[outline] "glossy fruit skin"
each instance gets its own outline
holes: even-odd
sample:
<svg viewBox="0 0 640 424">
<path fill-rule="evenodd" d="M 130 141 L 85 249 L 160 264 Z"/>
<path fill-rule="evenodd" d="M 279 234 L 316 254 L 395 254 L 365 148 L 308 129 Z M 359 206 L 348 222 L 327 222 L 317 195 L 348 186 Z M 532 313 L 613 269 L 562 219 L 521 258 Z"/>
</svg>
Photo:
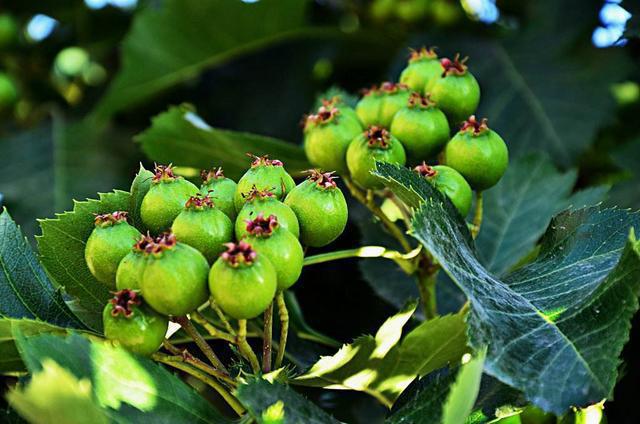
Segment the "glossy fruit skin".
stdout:
<svg viewBox="0 0 640 424">
<path fill-rule="evenodd" d="M 410 161 L 415 163 L 432 157 L 438 153 L 445 145 L 449 139 L 450 130 L 446 116 L 441 110 L 434 106 L 426 107 L 410 106 L 406 106 L 396 114 L 391 125 L 390 131 L 402 144 L 405 149 Z"/>
<path fill-rule="evenodd" d="M 235 235 L 238 240 L 242 239 L 246 234 L 246 221 L 254 219 L 260 212 L 265 216 L 273 215 L 277 216 L 281 227 L 289 231 L 297 238 L 300 234 L 300 229 L 298 220 L 295 214 L 291 208 L 280 201 L 272 197 L 258 198 L 246 203 L 238 215 L 235 225 Z"/>
<path fill-rule="evenodd" d="M 103 309 L 103 316 L 104 334 L 107 339 L 117 341 L 121 346 L 134 353 L 144 356 L 149 356 L 157 351 L 162 344 L 166 334 L 168 326 L 168 319 L 158 313 L 144 304 L 133 307 L 133 314 L 129 317 L 125 317 L 122 313 L 117 316 L 112 316 L 113 305 L 110 303 Z"/>
<path fill-rule="evenodd" d="M 474 190 L 485 190 L 495 185 L 505 173 L 509 160 L 508 149 L 503 139 L 492 130 L 488 129 L 480 134 L 475 134 L 469 131 L 459 131 L 449 142 L 445 149 L 446 164 L 460 173 Z"/>
<path fill-rule="evenodd" d="M 95 278 L 112 289 L 116 287 L 116 275 L 119 263 L 131 250 L 133 245 L 140 236 L 140 232 L 134 227 L 130 225 L 125 221 L 121 221 L 108 226 L 96 226 L 89 237 L 85 247 L 85 260 L 90 271 Z"/>
<path fill-rule="evenodd" d="M 269 190 L 279 199 L 284 199 L 286 195 L 295 185 L 293 178 L 287 173 L 283 166 L 269 165 L 258 165 L 251 168 L 242 176 L 238 182 L 234 198 L 235 207 L 237 212 L 241 211 L 245 203 L 244 195 L 250 192 L 254 186 L 260 190 Z"/>
<path fill-rule="evenodd" d="M 478 106 L 480 99 L 480 88 L 477 81 L 473 75 L 468 71 L 463 75 L 451 74 L 434 79 L 426 86 L 425 91 L 431 95 L 431 98 L 444 113 L 449 118 L 449 122 L 453 125 L 458 125 L 475 112 Z"/>
<path fill-rule="evenodd" d="M 176 179 L 154 181 L 142 201 L 140 212 L 141 218 L 145 226 L 153 232 L 158 233 L 169 229 L 175 219 L 182 210 L 189 197 L 199 192 L 198 187 L 181 177 L 176 177 Z"/>
<path fill-rule="evenodd" d="M 406 88 L 399 88 L 397 91 L 383 94 L 383 99 L 378 118 L 378 125 L 379 125 L 385 128 L 389 128 L 397 112 L 407 105 L 411 92 Z"/>
<path fill-rule="evenodd" d="M 12 79 L 5 73 L 0 72 L 0 112 L 8 110 L 17 102 L 18 98 L 18 91 L 16 86 Z"/>
<path fill-rule="evenodd" d="M 384 186 L 381 180 L 370 172 L 375 171 L 375 162 L 378 161 L 401 165 L 406 164 L 406 155 L 403 146 L 392 134 L 389 138 L 389 147 L 385 149 L 369 146 L 367 135 L 360 135 L 353 140 L 348 149 L 347 154 L 347 162 L 353 181 L 361 187 L 367 189 L 380 189 Z"/>
<path fill-rule="evenodd" d="M 282 227 L 277 227 L 270 236 L 266 237 L 255 236 L 251 234 L 247 234 L 244 240 L 248 242 L 258 254 L 267 257 L 274 268 L 276 272 L 278 290 L 283 290 L 287 289 L 297 282 L 302 271 L 304 254 L 301 244 L 296 237 Z"/>
<path fill-rule="evenodd" d="M 187 244 L 197 249 L 205 256 L 209 263 L 213 263 L 221 252 L 225 250 L 224 243 L 232 241 L 234 235 L 232 222 L 227 215 L 216 207 L 212 207 L 199 210 L 186 208 L 177 216 L 172 225 L 171 230 L 179 241 Z"/>
<path fill-rule="evenodd" d="M 304 130 L 304 147 L 306 155 L 309 160 L 314 166 L 327 170 L 334 170 L 343 175 L 348 173 L 345 156 L 349 144 L 353 138 L 363 131 L 363 129 L 353 109 L 344 106 L 341 108 L 334 108 L 339 112 L 334 116 L 325 121 L 319 120 L 314 121 L 311 116 L 307 118 Z"/>
<path fill-rule="evenodd" d="M 209 294 L 207 284 L 207 277 L 209 269 L 209 265 L 205 257 L 196 249 L 186 244 L 178 242 L 175 246 L 160 253 L 150 254 L 148 262 L 143 274 L 141 287 L 146 301 L 156 311 L 164 315 L 184 315 L 193 311 L 208 300 Z"/>
<path fill-rule="evenodd" d="M 343 232 L 348 220 L 348 209 L 345 198 L 341 190 L 337 187 L 329 188 L 320 188 L 313 180 L 305 180 L 293 189 L 285 200 L 285 204 L 289 206 L 297 216 L 300 226 L 300 240 L 305 246 L 318 247 L 325 246 L 332 242 Z"/>
<path fill-rule="evenodd" d="M 143 253 L 131 250 L 120 262 L 117 269 L 115 283 L 116 281 L 116 289 L 121 290 L 125 289 L 140 290 L 141 288 L 141 281 L 144 270 L 146 266 L 147 259 Z"/>
<path fill-rule="evenodd" d="M 207 183 L 203 183 L 200 188 L 200 193 L 204 195 L 210 194 L 211 197 L 216 207 L 228 216 L 231 221 L 235 220 L 237 213 L 235 206 L 234 198 L 237 188 L 237 184 L 229 178 L 224 177 L 217 179 L 212 179 Z M 212 193 L 208 193 L 211 189 Z"/>
<path fill-rule="evenodd" d="M 434 185 L 438 190 L 449 198 L 463 217 L 467 216 L 471 207 L 472 201 L 472 189 L 462 175 L 454 169 L 444 165 L 437 165 L 432 167 L 436 174 L 431 177 L 426 177 L 428 181 Z"/>
<path fill-rule="evenodd" d="M 366 127 L 378 124 L 379 117 L 381 108 L 382 108 L 383 98 L 382 94 L 375 89 L 371 89 L 365 94 L 356 105 L 355 111 L 362 125 L 366 128 Z"/>
<path fill-rule="evenodd" d="M 423 58 L 410 62 L 400 75 L 400 83 L 407 85 L 411 90 L 423 94 L 426 86 L 434 79 L 438 78 L 442 72 L 441 66 L 436 56 L 432 58 Z"/>
<path fill-rule="evenodd" d="M 240 265 L 234 268 L 221 258 L 216 261 L 209 272 L 209 288 L 215 302 L 230 316 L 235 319 L 251 319 L 261 314 L 267 308 L 274 298 L 277 287 L 277 275 L 274 267 L 266 256 L 259 254 L 251 265 Z"/>
</svg>

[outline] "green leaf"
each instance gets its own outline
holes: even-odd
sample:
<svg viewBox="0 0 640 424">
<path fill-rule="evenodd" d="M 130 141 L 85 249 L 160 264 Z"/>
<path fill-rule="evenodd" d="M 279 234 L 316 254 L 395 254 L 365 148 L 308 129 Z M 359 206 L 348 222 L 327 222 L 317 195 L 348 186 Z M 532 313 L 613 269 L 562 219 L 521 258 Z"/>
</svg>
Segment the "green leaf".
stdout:
<svg viewBox="0 0 640 424">
<path fill-rule="evenodd" d="M 86 324 L 94 330 L 101 331 L 102 327 L 102 311 L 110 296 L 108 288 L 93 277 L 86 264 L 84 257 L 85 244 L 94 227 L 94 214 L 109 213 L 118 210 L 128 210 L 130 202 L 130 193 L 122 191 L 115 191 L 107 194 L 99 193 L 99 200 L 75 201 L 73 211 L 60 214 L 54 219 L 40 220 L 42 235 L 37 237 L 41 260 L 48 273 L 57 285 L 64 288 L 87 311 L 83 316 Z"/>
<path fill-rule="evenodd" d="M 174 375 L 149 359 L 134 356 L 123 349 L 101 342 L 88 340 L 78 335 L 72 335 L 66 338 L 50 335 L 27 337 L 17 334 L 17 344 L 21 355 L 31 374 L 41 371 L 47 361 L 53 361 L 79 379 L 90 382 L 93 396 L 96 402 L 109 417 L 111 421 L 126 423 L 151 422 L 198 423 L 230 423 L 224 418 L 203 398 Z"/>
<path fill-rule="evenodd" d="M 314 404 L 288 386 L 277 382 L 271 383 L 265 380 L 257 378 L 250 378 L 247 383 L 238 387 L 236 394 L 238 398 L 247 409 L 250 415 L 260 424 L 267 424 L 269 415 L 264 411 L 275 409 L 272 407 L 281 401 L 284 406 L 284 423 L 327 424 L 338 424 L 339 422 Z"/>
<path fill-rule="evenodd" d="M 472 411 L 479 391 L 483 369 L 485 354 L 483 350 L 480 355 L 472 359 L 461 367 L 450 390 L 445 403 L 443 406 L 442 419 L 442 424 L 457 424 L 465 421 Z"/>
<path fill-rule="evenodd" d="M 613 162 L 627 173 L 627 178 L 614 185 L 612 189 L 607 203 L 613 205 L 618 205 L 624 207 L 640 208 L 640 194 L 638 188 L 640 184 L 640 138 L 637 138 L 624 145 L 612 152 Z"/>
<path fill-rule="evenodd" d="M 131 193 L 129 205 L 129 215 L 136 227 L 141 230 L 145 230 L 146 229 L 140 217 L 140 209 L 142 201 L 151 186 L 153 176 L 154 176 L 153 172 L 146 170 L 141 163 L 139 169 L 139 170 L 131 185 L 130 193 Z"/>
<path fill-rule="evenodd" d="M 15 334 L 19 332 L 27 336 L 43 333 L 66 334 L 67 330 L 44 322 L 26 319 L 22 319 L 0 318 L 0 374 L 22 372 L 26 370 L 15 344 Z"/>
<path fill-rule="evenodd" d="M 467 351 L 464 319 L 463 315 L 449 315 L 424 322 L 407 334 L 401 342 L 402 330 L 404 326 L 411 317 L 416 307 L 414 303 L 405 307 L 396 315 L 388 319 L 380 328 L 375 337 L 362 336 L 349 345 L 344 345 L 334 356 L 322 358 L 303 375 L 293 380 L 297 384 L 326 388 L 362 391 L 376 397 L 380 402 L 389 407 L 416 377 L 424 375 L 449 363 L 455 363 Z"/>
<path fill-rule="evenodd" d="M 109 116 L 118 111 L 134 106 L 175 85 L 195 78 L 201 71 L 297 34 L 304 23 L 304 16 L 307 2 L 299 0 L 262 0 L 253 4 L 238 1 L 212 0 L 204 2 L 199 0 L 167 0 L 159 8 L 148 7 L 137 14 L 122 47 L 121 69 L 95 111 L 100 116 Z"/>
<path fill-rule="evenodd" d="M 10 391 L 7 397 L 10 405 L 24 417 L 32 422 L 60 422 L 72 424 L 93 423 L 100 424 L 109 422 L 106 416 L 95 403 L 91 393 L 91 383 L 86 379 L 79 379 L 65 369 L 59 366 L 55 361 L 45 358 L 42 363 L 42 370 L 34 373 L 26 386 L 17 388 Z"/>
<path fill-rule="evenodd" d="M 223 166 L 226 175 L 232 178 L 237 178 L 243 174 L 249 166 L 250 160 L 246 155 L 247 151 L 256 155 L 268 154 L 273 158 L 281 159 L 290 173 L 298 173 L 311 167 L 307 161 L 303 149 L 299 146 L 269 137 L 246 133 L 212 128 L 199 117 L 190 105 L 172 106 L 165 112 L 153 118 L 151 127 L 135 137 L 149 158 L 158 162 L 204 169 L 214 166 Z"/>
<path fill-rule="evenodd" d="M 0 275 L 0 317 L 36 319 L 56 325 L 74 328 L 85 328 L 78 319 L 69 309 L 65 303 L 60 292 L 55 288 L 42 268 L 28 243 L 5 208 L 0 214 L 0 267 L 2 271 Z"/>
<path fill-rule="evenodd" d="M 379 163 L 379 172 L 399 194 L 422 193 L 425 200 L 413 220 L 413 235 L 424 245 L 469 298 L 471 305 L 471 312 L 468 319 L 470 343 L 476 350 L 488 345 L 485 371 L 502 381 L 524 392 L 528 399 L 545 410 L 561 414 L 570 407 L 592 404 L 609 397 L 616 380 L 620 353 L 629 336 L 630 320 L 638 308 L 637 296 L 640 288 L 640 270 L 639 245 L 629 233 L 631 228 L 640 228 L 640 214 L 622 210 L 592 207 L 563 213 L 553 219 L 543 239 L 540 253 L 536 261 L 499 281 L 480 264 L 465 224 L 448 211 L 441 194 L 409 170 Z"/>
</svg>

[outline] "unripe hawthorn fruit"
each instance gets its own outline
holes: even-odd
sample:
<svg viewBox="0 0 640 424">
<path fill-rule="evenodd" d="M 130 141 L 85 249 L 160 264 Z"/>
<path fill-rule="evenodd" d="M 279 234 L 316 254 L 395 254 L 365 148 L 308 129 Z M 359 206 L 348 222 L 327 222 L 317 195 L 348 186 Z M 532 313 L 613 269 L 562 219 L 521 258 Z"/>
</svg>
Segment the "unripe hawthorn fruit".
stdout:
<svg viewBox="0 0 640 424">
<path fill-rule="evenodd" d="M 383 183 L 380 178 L 372 174 L 375 169 L 375 161 L 386 162 L 399 165 L 404 165 L 406 161 L 406 156 L 402 144 L 385 129 L 377 126 L 372 126 L 359 136 L 352 141 L 347 152 L 347 163 L 353 181 L 363 188 L 368 189 L 379 189 L 383 187 Z"/>
<path fill-rule="evenodd" d="M 223 311 L 233 318 L 238 319 L 251 319 L 263 313 L 274 298 L 277 288 L 277 276 L 276 271 L 267 256 L 256 252 L 248 242 L 242 241 L 238 243 L 227 243 L 227 249 L 214 264 L 209 273 L 209 288 L 215 303 L 221 307 Z"/>
<path fill-rule="evenodd" d="M 378 125 L 380 111 L 382 106 L 383 98 L 382 94 L 376 85 L 368 89 L 363 90 L 363 96 L 357 104 L 355 110 L 361 124 L 365 127 L 374 125 Z"/>
<path fill-rule="evenodd" d="M 353 110 L 345 106 L 340 109 L 329 103 L 318 108 L 317 113 L 307 116 L 304 125 L 304 147 L 307 158 L 313 165 L 325 169 L 335 169 L 342 174 L 348 173 L 345 156 L 350 141 L 362 131 L 362 127 Z M 347 110 L 351 111 L 355 115 L 349 116 Z"/>
<path fill-rule="evenodd" d="M 199 191 L 195 185 L 179 176 L 175 176 L 171 166 L 156 165 L 155 172 L 151 186 L 145 195 L 141 204 L 140 212 L 141 218 L 145 226 L 153 232 L 158 233 L 169 229 L 173 221 L 182 210 L 187 200 Z"/>
<path fill-rule="evenodd" d="M 449 198 L 464 219 L 467 215 L 471 207 L 472 199 L 472 189 L 462 175 L 454 169 L 444 165 L 429 166 L 424 162 L 420 165 L 415 167 L 414 171 L 421 175 L 439 191 Z"/>
<path fill-rule="evenodd" d="M 390 131 L 402 144 L 408 156 L 414 163 L 435 155 L 444 147 L 448 140 L 450 131 L 446 116 L 427 96 L 421 96 L 417 93 L 412 93 L 407 105 L 396 114 L 391 125 Z"/>
<path fill-rule="evenodd" d="M 216 169 L 206 170 L 201 171 L 201 177 L 203 182 L 200 188 L 200 193 L 204 195 L 209 194 L 214 202 L 216 207 L 227 215 L 233 222 L 238 214 L 235 208 L 234 197 L 238 185 L 232 180 L 224 176 L 223 169 L 220 167 Z"/>
<path fill-rule="evenodd" d="M 176 237 L 172 233 L 161 235 L 148 252 L 148 261 L 143 273 L 141 287 L 146 301 L 152 308 L 161 314 L 179 316 L 192 312 L 209 298 L 207 279 L 209 265 L 205 257 L 196 249 L 186 244 L 176 241 Z"/>
<path fill-rule="evenodd" d="M 450 140 L 445 149 L 446 164 L 460 173 L 468 182 L 473 189 L 478 191 L 485 190 L 495 185 L 504 174 L 508 165 L 509 157 L 507 146 L 502 138 L 487 126 L 487 120 L 477 121 L 475 116 L 471 116 L 462 126 L 459 132 Z"/>
<path fill-rule="evenodd" d="M 418 50 L 412 50 L 407 66 L 402 72 L 400 76 L 400 83 L 404 84 L 409 87 L 412 91 L 424 94 L 425 87 L 434 79 L 439 77 L 442 72 L 441 66 L 434 48 L 429 48 L 423 47 Z"/>
<path fill-rule="evenodd" d="M 238 241 L 246 235 L 246 221 L 254 219 L 260 213 L 266 216 L 273 215 L 277 216 L 279 221 L 279 225 L 284 229 L 292 233 L 296 238 L 299 237 L 300 232 L 298 219 L 292 209 L 277 199 L 275 195 L 269 190 L 260 190 L 255 187 L 247 194 L 246 202 L 237 217 L 235 225 L 235 234 Z"/>
<path fill-rule="evenodd" d="M 85 250 L 85 260 L 90 271 L 96 279 L 111 288 L 116 288 L 116 274 L 119 263 L 130 251 L 132 246 L 141 235 L 137 229 L 127 223 L 127 212 L 119 211 L 108 214 L 96 215 L 94 220 L 95 226 L 86 243 Z"/>
<path fill-rule="evenodd" d="M 282 162 L 278 160 L 272 160 L 265 156 L 259 157 L 249 154 L 247 155 L 253 159 L 251 167 L 240 179 L 237 184 L 234 200 L 236 211 L 240 212 L 249 194 L 254 186 L 261 190 L 268 190 L 272 192 L 278 200 L 283 200 L 288 192 L 295 186 L 294 180 L 286 171 Z"/>
<path fill-rule="evenodd" d="M 103 322 L 105 338 L 116 342 L 131 352 L 144 356 L 149 356 L 158 350 L 164 340 L 168 327 L 168 319 L 147 306 L 142 299 L 139 293 L 133 290 L 124 289 L 115 293 L 113 298 L 109 301 L 103 311 Z"/>
<path fill-rule="evenodd" d="M 148 233 L 145 235 L 141 235 L 137 242 L 133 246 L 131 250 L 119 263 L 116 274 L 116 289 L 121 290 L 125 289 L 140 290 L 142 275 L 147 262 L 147 256 L 145 252 L 154 242 L 153 238 Z"/>
<path fill-rule="evenodd" d="M 183 210 L 176 218 L 173 223 L 171 230 L 179 241 L 195 248 L 201 252 L 211 264 L 225 249 L 224 244 L 233 240 L 234 233 L 233 228 L 233 224 L 227 215 L 216 207 L 215 204 L 208 195 L 203 196 L 200 194 L 192 197 L 187 201 Z"/>
<path fill-rule="evenodd" d="M 375 86 L 366 92 L 356 107 L 356 112 L 362 123 L 365 127 L 372 126 L 380 126 L 388 129 L 396 112 L 406 105 L 410 94 L 410 90 L 406 85 L 389 82 L 383 82 L 378 89 Z"/>
<path fill-rule="evenodd" d="M 297 238 L 288 231 L 279 226 L 277 217 L 273 214 L 266 217 L 260 212 L 254 219 L 246 221 L 246 234 L 244 240 L 249 243 L 257 253 L 265 255 L 269 260 L 273 266 L 276 272 L 278 290 L 284 290 L 292 286 L 299 279 L 303 265 L 304 252 Z"/>
<path fill-rule="evenodd" d="M 337 186 L 331 173 L 322 173 L 318 170 L 311 170 L 308 178 L 290 191 L 284 203 L 290 207 L 297 216 L 300 227 L 300 239 L 303 245 L 314 247 L 321 247 L 327 245 L 333 241 L 343 232 L 348 220 L 348 208 L 343 193 Z"/>
<path fill-rule="evenodd" d="M 444 58 L 440 60 L 442 72 L 440 77 L 432 80 L 426 85 L 425 92 L 430 94 L 431 98 L 446 115 L 452 125 L 457 125 L 462 122 L 476 111 L 480 98 L 480 88 L 476 79 L 469 71 L 465 63 L 468 58 L 459 61 L 459 54 L 456 55 L 453 61 L 447 58 Z"/>
</svg>

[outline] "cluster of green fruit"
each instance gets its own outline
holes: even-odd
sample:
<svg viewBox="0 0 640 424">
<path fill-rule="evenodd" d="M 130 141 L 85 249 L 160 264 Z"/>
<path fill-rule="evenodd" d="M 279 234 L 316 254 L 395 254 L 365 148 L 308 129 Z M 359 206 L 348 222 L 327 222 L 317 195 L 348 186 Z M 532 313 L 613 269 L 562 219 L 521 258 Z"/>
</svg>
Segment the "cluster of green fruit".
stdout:
<svg viewBox="0 0 640 424">
<path fill-rule="evenodd" d="M 474 115 L 480 101 L 480 89 L 476 80 L 458 54 L 453 60 L 438 57 L 433 49 L 424 48 L 412 52 L 408 65 L 402 72 L 399 83 L 387 82 L 366 91 L 353 110 L 338 97 L 325 101 L 317 112 L 306 117 L 304 128 L 304 146 L 307 157 L 313 165 L 325 169 L 336 169 L 341 175 L 348 176 L 361 188 L 374 190 L 383 188 L 382 181 L 372 173 L 376 160 L 401 165 L 408 163 L 418 165 L 415 169 L 449 197 L 462 215 L 466 216 L 471 206 L 472 190 L 480 191 L 490 188 L 500 180 L 508 165 L 508 150 L 502 138 L 487 126 L 487 119 L 477 120 Z M 460 126 L 460 130 L 451 137 L 451 127 Z M 441 165 L 428 166 L 427 161 L 437 160 Z"/>
<path fill-rule="evenodd" d="M 159 348 L 167 331 L 168 317 L 180 317 L 194 311 L 210 299 L 233 319 L 248 319 L 256 317 L 270 305 L 276 293 L 292 286 L 299 278 L 303 264 L 303 246 L 320 247 L 329 244 L 341 234 L 346 225 L 348 213 L 346 202 L 331 173 L 310 169 L 308 178 L 296 186 L 281 162 L 264 157 L 254 157 L 250 168 L 237 183 L 224 176 L 221 168 L 201 172 L 203 182 L 200 188 L 174 173 L 170 166 L 156 166 L 151 185 L 141 202 L 140 217 L 145 227 L 156 236 L 145 235 L 128 223 L 127 213 L 119 211 L 95 216 L 95 227 L 86 243 L 85 260 L 95 278 L 117 292 L 103 312 L 105 336 L 140 354 L 149 355 Z"/>
</svg>

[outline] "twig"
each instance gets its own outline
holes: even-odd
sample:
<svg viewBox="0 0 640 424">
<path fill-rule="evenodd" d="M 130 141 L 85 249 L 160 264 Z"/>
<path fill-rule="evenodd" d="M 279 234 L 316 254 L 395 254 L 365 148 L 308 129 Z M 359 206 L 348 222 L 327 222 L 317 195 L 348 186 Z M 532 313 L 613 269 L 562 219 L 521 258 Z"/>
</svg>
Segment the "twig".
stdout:
<svg viewBox="0 0 640 424">
<path fill-rule="evenodd" d="M 262 367 L 263 372 L 267 373 L 271 371 L 271 360 L 272 344 L 273 316 L 273 312 L 274 306 L 272 301 L 267 308 L 264 313 L 264 321 L 263 344 Z"/>
<path fill-rule="evenodd" d="M 289 324 L 289 316 L 285 301 L 283 292 L 281 291 L 276 294 L 276 300 L 278 305 L 278 309 L 280 322 L 280 334 L 278 350 L 275 365 L 275 370 L 281 367 L 284 357 L 286 349 L 286 345 L 287 341 Z"/>
<path fill-rule="evenodd" d="M 249 362 L 254 373 L 258 373 L 260 370 L 260 366 L 257 358 L 247 341 L 247 320 L 238 320 L 239 328 L 237 334 L 237 344 L 239 349 L 241 353 Z"/>
<path fill-rule="evenodd" d="M 214 367 L 228 374 L 227 370 L 223 363 L 219 359 L 211 347 L 197 330 L 191 321 L 185 316 L 179 316 L 172 319 L 180 325 L 194 341 L 199 348 L 204 354 Z"/>
</svg>

